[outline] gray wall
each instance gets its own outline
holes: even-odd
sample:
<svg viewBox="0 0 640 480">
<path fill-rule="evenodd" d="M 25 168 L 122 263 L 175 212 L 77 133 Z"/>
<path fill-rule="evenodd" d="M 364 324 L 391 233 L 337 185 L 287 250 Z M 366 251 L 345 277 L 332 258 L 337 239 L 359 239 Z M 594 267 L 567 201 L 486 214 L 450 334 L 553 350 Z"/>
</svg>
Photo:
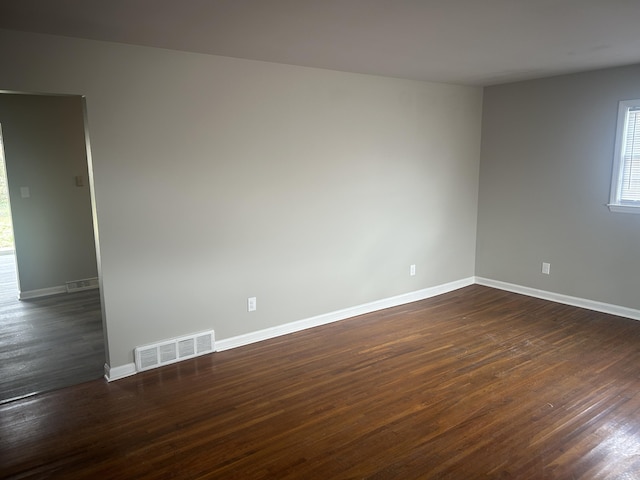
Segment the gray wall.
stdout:
<svg viewBox="0 0 640 480">
<path fill-rule="evenodd" d="M 476 275 L 496 280 L 636 309 L 640 308 L 640 215 L 611 213 L 605 205 L 609 199 L 617 109 L 619 100 L 640 98 L 640 65 L 503 85 L 486 88 L 484 92 Z M 551 262 L 551 276 L 541 274 L 542 261 Z"/>
<path fill-rule="evenodd" d="M 474 276 L 482 89 L 427 83 L 91 41 L 0 31 L 0 89 L 85 94 L 92 148 L 95 204 L 100 242 L 102 293 L 106 316 L 109 364 L 114 368 L 131 362 L 134 346 L 214 327 L 218 340 Z M 246 298 L 258 297 L 258 311 L 246 313 Z M 418 275 L 409 277 L 409 264 L 417 264 Z"/>
<path fill-rule="evenodd" d="M 0 122 L 2 126 L 19 276 L 19 288 L 22 293 L 48 288 L 64 286 L 66 281 L 96 277 L 97 271 L 84 133 L 83 105 L 81 97 L 0 94 Z M 22 198 L 20 187 L 29 187 L 30 198 Z M 75 176 L 84 177 L 84 186 L 76 186 Z"/>
</svg>

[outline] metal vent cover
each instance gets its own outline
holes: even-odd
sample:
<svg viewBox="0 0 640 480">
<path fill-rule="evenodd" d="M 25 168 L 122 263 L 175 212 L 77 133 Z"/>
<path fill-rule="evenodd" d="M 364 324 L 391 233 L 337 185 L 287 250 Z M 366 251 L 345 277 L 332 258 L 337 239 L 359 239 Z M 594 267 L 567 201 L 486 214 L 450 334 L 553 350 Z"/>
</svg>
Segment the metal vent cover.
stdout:
<svg viewBox="0 0 640 480">
<path fill-rule="evenodd" d="M 152 344 L 138 347 L 134 349 L 135 357 L 136 371 L 142 371 L 173 363 L 209 353 L 215 352 L 215 340 L 214 331 L 212 330 L 187 336 L 166 340 Z"/>
<path fill-rule="evenodd" d="M 99 282 L 97 277 L 92 277 L 94 278 L 90 278 L 65 282 L 67 293 L 99 288 Z"/>
</svg>

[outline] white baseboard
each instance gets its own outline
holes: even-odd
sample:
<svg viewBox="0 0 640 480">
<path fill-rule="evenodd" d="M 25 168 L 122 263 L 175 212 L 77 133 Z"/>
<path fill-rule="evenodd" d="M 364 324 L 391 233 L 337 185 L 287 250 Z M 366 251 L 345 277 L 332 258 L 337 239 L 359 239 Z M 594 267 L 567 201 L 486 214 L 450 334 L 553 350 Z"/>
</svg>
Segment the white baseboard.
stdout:
<svg viewBox="0 0 640 480">
<path fill-rule="evenodd" d="M 18 296 L 19 300 L 23 300 L 59 294 L 63 293 L 67 293 L 66 286 L 62 285 L 63 286 L 48 287 L 48 288 L 32 290 L 28 291 L 20 292 Z"/>
<path fill-rule="evenodd" d="M 551 301 L 558 303 L 579 307 L 600 312 L 628 318 L 636 320 L 640 320 L 640 310 L 633 309 L 616 305 L 591 300 L 582 298 L 569 296 L 547 291 L 490 279 L 482 277 L 475 277 L 475 283 L 486 286 Z"/>
<path fill-rule="evenodd" d="M 474 284 L 474 277 L 464 279 L 388 298 L 301 320 L 221 340 L 216 340 L 216 351 L 222 351 L 238 347 L 319 326 L 351 318 L 356 316 L 421 300 L 452 291 Z"/>
<path fill-rule="evenodd" d="M 474 284 L 474 277 L 464 279 L 416 291 L 333 312 L 286 324 L 226 339 L 215 341 L 215 351 L 223 351 L 311 328 L 388 308 L 405 304 L 425 299 L 459 289 Z M 109 382 L 137 374 L 135 362 L 115 367 L 105 364 L 105 379 Z"/>
<path fill-rule="evenodd" d="M 57 286 L 21 292 L 19 292 L 18 297 L 19 300 L 24 300 L 48 296 L 78 292 L 88 290 L 98 289 L 100 287 L 97 285 L 92 285 L 80 288 L 76 288 L 69 292 L 67 285 L 60 285 L 62 286 Z"/>
<path fill-rule="evenodd" d="M 137 373 L 135 363 L 130 363 L 124 365 L 115 367 L 111 367 L 106 363 L 104 367 L 105 373 L 104 378 L 109 382 L 131 376 Z"/>
<path fill-rule="evenodd" d="M 243 346 L 284 335 L 366 314 L 385 309 L 429 298 L 456 290 L 473 284 L 477 284 L 564 304 L 638 320 L 640 320 L 640 310 L 560 294 L 481 277 L 470 277 L 464 279 L 356 306 L 250 333 L 215 341 L 215 351 L 223 351 Z M 135 363 L 131 363 L 111 368 L 105 364 L 105 379 L 109 382 L 137 374 Z"/>
</svg>

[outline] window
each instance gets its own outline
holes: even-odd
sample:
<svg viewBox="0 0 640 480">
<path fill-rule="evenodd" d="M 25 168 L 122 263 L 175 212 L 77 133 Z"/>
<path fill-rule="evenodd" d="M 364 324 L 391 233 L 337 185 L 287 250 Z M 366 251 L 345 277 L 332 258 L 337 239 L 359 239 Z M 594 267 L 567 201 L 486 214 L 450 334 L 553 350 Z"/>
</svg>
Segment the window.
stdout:
<svg viewBox="0 0 640 480">
<path fill-rule="evenodd" d="M 635 100 L 621 101 L 619 105 L 611 190 L 609 209 L 614 212 L 640 213 L 640 99 Z"/>
</svg>

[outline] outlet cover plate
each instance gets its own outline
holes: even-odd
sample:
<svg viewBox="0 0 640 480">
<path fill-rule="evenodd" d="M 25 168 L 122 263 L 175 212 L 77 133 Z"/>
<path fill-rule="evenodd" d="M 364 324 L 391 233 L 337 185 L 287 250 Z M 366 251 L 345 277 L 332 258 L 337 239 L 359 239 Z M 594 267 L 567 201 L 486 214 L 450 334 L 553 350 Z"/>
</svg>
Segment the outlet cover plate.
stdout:
<svg viewBox="0 0 640 480">
<path fill-rule="evenodd" d="M 257 301 L 256 297 L 250 297 L 249 299 L 248 297 L 247 304 L 248 312 L 251 312 L 256 311 L 257 307 Z"/>
</svg>

